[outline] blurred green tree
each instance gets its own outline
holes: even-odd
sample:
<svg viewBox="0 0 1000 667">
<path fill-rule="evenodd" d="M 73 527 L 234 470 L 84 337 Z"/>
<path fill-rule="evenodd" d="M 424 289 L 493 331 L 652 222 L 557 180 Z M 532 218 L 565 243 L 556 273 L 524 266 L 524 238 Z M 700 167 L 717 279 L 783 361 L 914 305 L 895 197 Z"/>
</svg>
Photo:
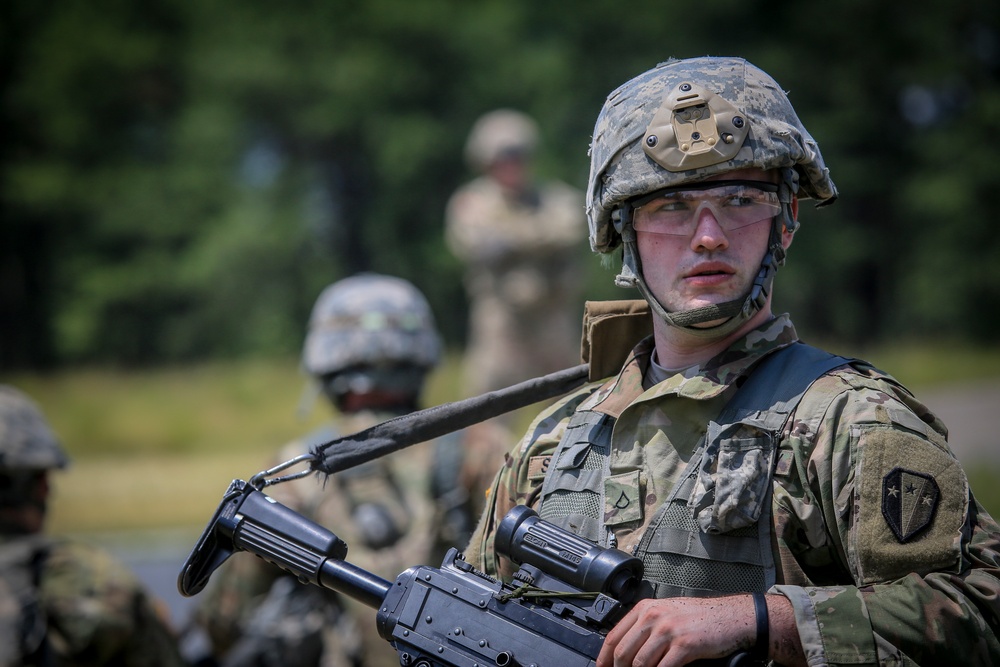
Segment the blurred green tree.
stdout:
<svg viewBox="0 0 1000 667">
<path fill-rule="evenodd" d="M 458 264 L 447 254 L 441 235 L 444 204 L 453 188 L 469 175 L 461 161 L 462 145 L 474 118 L 491 107 L 512 106 L 536 116 L 545 133 L 539 170 L 585 187 L 589 137 L 603 98 L 616 86 L 662 59 L 710 54 L 742 55 L 771 72 L 785 88 L 822 148 L 843 196 L 835 206 L 819 211 L 803 206 L 803 228 L 777 286 L 777 308 L 792 310 L 803 334 L 861 342 L 942 337 L 997 343 L 994 308 L 1000 301 L 1000 247 L 989 206 L 998 184 L 991 150 L 1000 111 L 1000 8 L 986 0 L 899 6 L 850 0 L 834 5 L 722 0 L 696 10 L 645 0 L 627 3 L 593 0 L 568 5 L 528 0 L 370 0 L 304 1 L 288 6 L 253 0 L 193 3 L 154 0 L 138 5 L 118 0 L 12 0 L 0 9 L 2 86 L 0 180 L 0 368 L 38 367 L 71 362 L 154 364 L 209 357 L 296 353 L 311 304 L 323 285 L 356 271 L 373 270 L 405 276 L 426 292 L 449 342 L 461 345 L 466 314 Z M 596 298 L 622 297 L 597 261 L 585 280 Z"/>
</svg>

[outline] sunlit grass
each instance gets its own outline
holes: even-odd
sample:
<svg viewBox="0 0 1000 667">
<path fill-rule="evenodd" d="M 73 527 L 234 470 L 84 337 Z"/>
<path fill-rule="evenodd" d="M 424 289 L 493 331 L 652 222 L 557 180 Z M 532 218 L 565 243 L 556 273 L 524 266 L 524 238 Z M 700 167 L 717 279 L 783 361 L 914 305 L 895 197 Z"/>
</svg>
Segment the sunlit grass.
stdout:
<svg viewBox="0 0 1000 667">
<path fill-rule="evenodd" d="M 57 534 L 147 530 L 169 528 L 189 528 L 193 531 L 206 524 L 231 480 L 238 477 L 245 479 L 261 469 L 273 452 L 257 449 L 239 453 L 207 453 L 179 456 L 154 454 L 127 459 L 88 458 L 76 461 L 68 471 L 56 474 L 53 479 L 54 495 L 51 508 L 49 528 Z"/>
<path fill-rule="evenodd" d="M 312 407 L 305 416 L 301 412 L 307 382 L 294 360 L 257 360 L 144 371 L 80 370 L 48 375 L 25 375 L 0 379 L 27 392 L 39 403 L 73 461 L 69 470 L 55 473 L 49 526 L 56 534 L 202 526 L 207 520 L 229 482 L 236 477 L 247 478 L 267 465 L 284 444 L 317 428 L 331 417 L 330 407 L 323 397 L 305 404 Z M 429 379 L 424 402 L 429 405 L 459 399 L 458 362 L 450 357 Z"/>
<path fill-rule="evenodd" d="M 191 367 L 142 371 L 83 370 L 0 378 L 30 394 L 40 405 L 74 461 L 70 469 L 56 475 L 50 526 L 56 533 L 99 532 L 165 528 L 201 528 L 218 503 L 227 484 L 235 477 L 247 478 L 270 462 L 283 444 L 312 430 L 328 419 L 331 412 L 323 399 L 318 399 L 305 419 L 299 413 L 306 381 L 294 359 L 211 363 Z M 912 346 L 863 351 L 832 348 L 839 353 L 865 357 L 913 388 L 1000 376 L 1000 350 L 946 349 Z M 453 353 L 430 378 L 423 403 L 431 406 L 460 398 L 460 358 Z M 992 513 L 1000 515 L 1000 470 L 978 465 L 970 472 L 974 491 Z"/>
<path fill-rule="evenodd" d="M 977 465 L 966 469 L 969 479 L 970 486 L 976 498 L 994 518 L 1000 520 L 1000 466 L 982 465 Z"/>
<path fill-rule="evenodd" d="M 291 434 L 328 416 L 325 406 L 318 405 L 307 421 L 299 420 L 296 410 L 306 382 L 293 361 L 254 361 L 242 363 L 216 363 L 184 368 L 138 372 L 86 370 L 11 380 L 39 401 L 56 431 L 72 456 L 114 455 L 128 457 L 157 453 L 190 454 L 205 452 L 233 451 L 281 443 Z"/>
</svg>

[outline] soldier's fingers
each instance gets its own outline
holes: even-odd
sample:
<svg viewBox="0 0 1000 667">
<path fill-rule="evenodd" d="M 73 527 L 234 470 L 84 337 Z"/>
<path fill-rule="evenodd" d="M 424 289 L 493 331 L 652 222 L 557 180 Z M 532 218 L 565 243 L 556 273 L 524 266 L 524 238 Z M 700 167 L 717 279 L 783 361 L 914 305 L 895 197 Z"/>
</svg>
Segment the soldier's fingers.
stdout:
<svg viewBox="0 0 1000 667">
<path fill-rule="evenodd" d="M 596 667 L 613 667 L 616 663 L 615 659 L 616 649 L 619 643 L 635 623 L 637 618 L 637 613 L 634 608 L 614 626 L 606 637 L 601 650 L 597 658 Z"/>
</svg>

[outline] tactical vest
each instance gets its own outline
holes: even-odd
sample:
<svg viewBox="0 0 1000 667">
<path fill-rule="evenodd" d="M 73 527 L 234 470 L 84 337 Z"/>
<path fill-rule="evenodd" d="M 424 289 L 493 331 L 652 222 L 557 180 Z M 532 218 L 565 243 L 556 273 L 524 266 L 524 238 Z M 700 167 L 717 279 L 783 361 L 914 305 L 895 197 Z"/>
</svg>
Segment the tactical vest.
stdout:
<svg viewBox="0 0 1000 667">
<path fill-rule="evenodd" d="M 771 485 L 778 442 L 787 420 L 810 385 L 828 371 L 852 361 L 798 342 L 765 356 L 707 429 L 671 494 L 656 511 L 634 551 L 644 564 L 645 597 L 706 596 L 730 593 L 765 591 L 775 583 L 775 568 L 771 546 Z M 605 481 L 610 475 L 610 452 L 615 419 L 609 415 L 580 409 L 573 415 L 552 459 L 541 490 L 540 517 L 604 546 L 616 546 L 614 534 L 604 523 Z"/>
</svg>

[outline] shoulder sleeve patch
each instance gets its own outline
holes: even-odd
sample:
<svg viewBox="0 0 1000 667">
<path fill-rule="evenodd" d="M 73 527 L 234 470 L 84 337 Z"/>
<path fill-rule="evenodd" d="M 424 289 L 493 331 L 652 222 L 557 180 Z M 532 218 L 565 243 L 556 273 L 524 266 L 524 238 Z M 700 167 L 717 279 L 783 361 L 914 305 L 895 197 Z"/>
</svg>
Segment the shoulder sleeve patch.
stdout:
<svg viewBox="0 0 1000 667">
<path fill-rule="evenodd" d="M 932 571 L 958 571 L 961 564 L 962 529 L 967 516 L 969 492 L 967 479 L 958 461 L 948 453 L 919 435 L 907 431 L 879 426 L 859 428 L 857 439 L 856 517 L 850 541 L 856 558 L 860 585 L 896 580 L 910 573 L 926 574 Z"/>
<path fill-rule="evenodd" d="M 883 478 L 882 491 L 882 514 L 899 543 L 905 543 L 916 537 L 931 525 L 940 499 L 940 490 L 933 476 L 897 467 L 892 470 Z"/>
</svg>

